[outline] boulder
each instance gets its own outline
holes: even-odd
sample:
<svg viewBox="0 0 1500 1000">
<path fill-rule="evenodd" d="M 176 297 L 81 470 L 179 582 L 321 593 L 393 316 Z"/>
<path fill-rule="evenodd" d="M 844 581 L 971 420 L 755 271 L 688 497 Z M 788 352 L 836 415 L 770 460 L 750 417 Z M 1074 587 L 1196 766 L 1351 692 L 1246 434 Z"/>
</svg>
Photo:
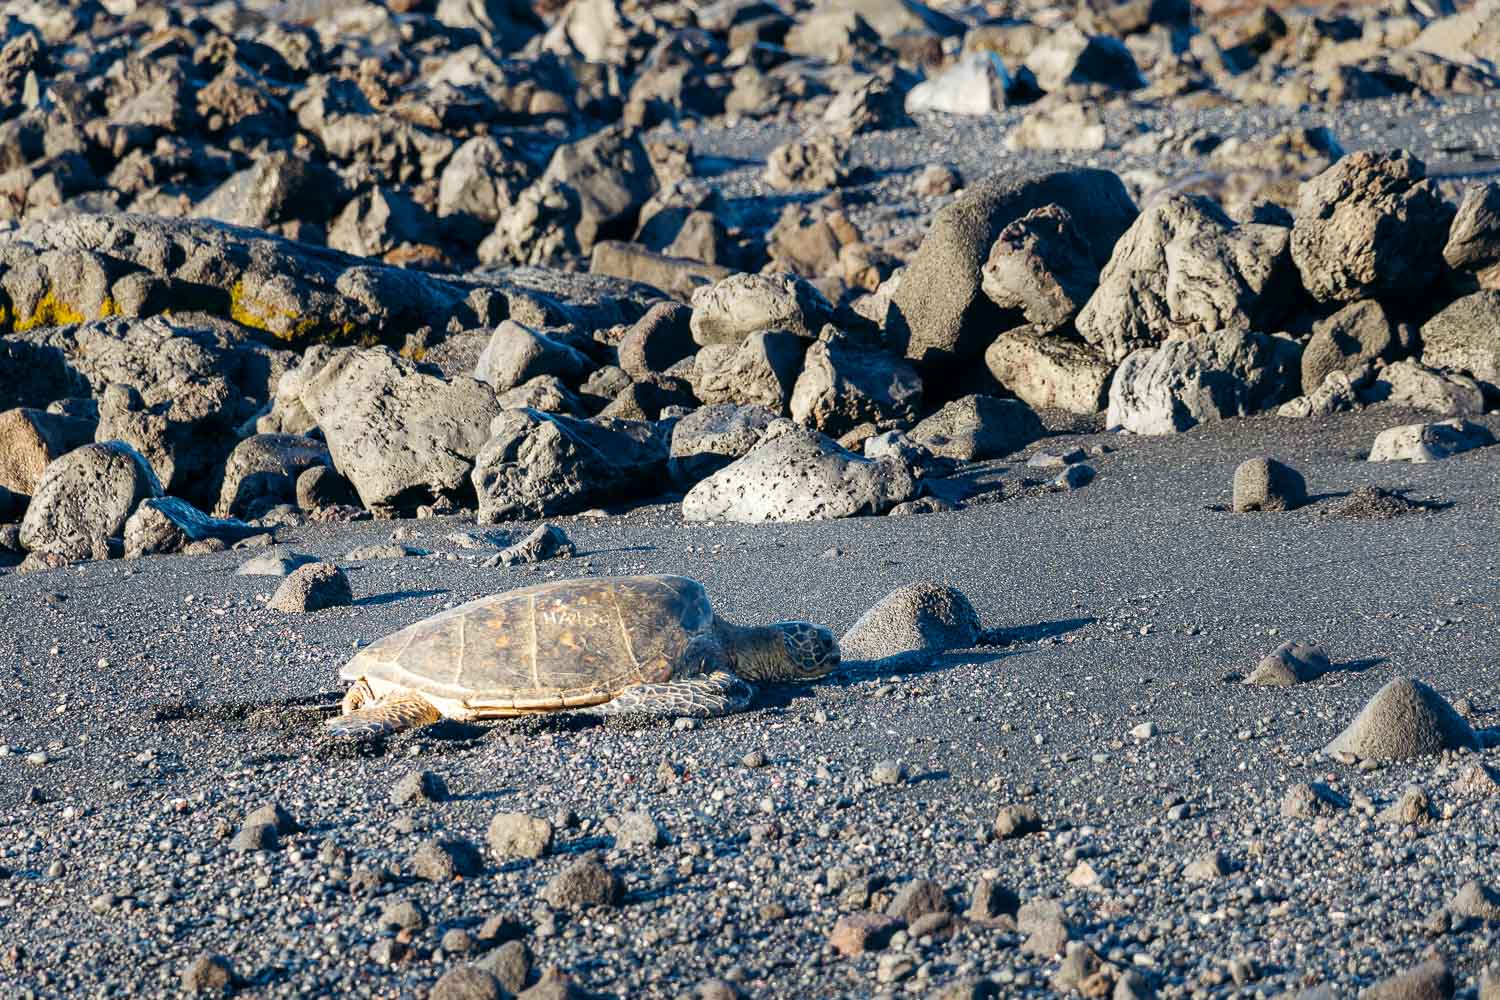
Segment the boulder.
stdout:
<svg viewBox="0 0 1500 1000">
<path fill-rule="evenodd" d="M 907 268 L 891 301 L 888 332 L 905 340 L 905 356 L 926 364 L 939 364 L 945 359 L 976 359 L 992 341 L 996 330 L 1006 328 L 1002 311 L 981 290 L 982 268 L 993 245 L 1006 226 L 1034 210 L 1053 203 L 1071 213 L 1096 265 L 1106 263 L 1117 240 L 1135 218 L 1135 208 L 1118 177 L 1106 171 L 1081 169 L 1056 171 L 1025 170 L 1018 175 L 997 177 L 970 186 L 956 201 L 940 210 Z"/>
<path fill-rule="evenodd" d="M 223 479 L 214 513 L 218 517 L 256 517 L 269 507 L 296 501 L 298 477 L 310 468 L 331 466 L 332 459 L 326 444 L 313 438 L 281 434 L 257 434 L 242 440 L 229 455 L 224 468 Z"/>
<path fill-rule="evenodd" d="M 1486 426 L 1457 419 L 1433 423 L 1405 425 L 1387 429 L 1377 435 L 1368 457 L 1368 461 L 1407 461 L 1415 463 L 1438 461 L 1469 450 L 1493 445 L 1497 442 L 1494 435 Z"/>
<path fill-rule="evenodd" d="M 1288 395 L 1299 353 L 1296 343 L 1260 334 L 1225 331 L 1169 341 L 1159 349 L 1136 351 L 1122 362 L 1111 383 L 1106 425 L 1140 434 L 1163 434 L 1183 431 L 1202 422 L 1241 416 L 1280 402 Z"/>
<path fill-rule="evenodd" d="M 1331 669 L 1331 661 L 1326 651 L 1320 644 L 1303 640 L 1286 640 L 1260 661 L 1256 667 L 1244 680 L 1244 684 L 1256 686 L 1290 686 L 1315 679 Z"/>
<path fill-rule="evenodd" d="M 358 506 L 359 498 L 351 483 L 329 464 L 314 464 L 303 470 L 296 478 L 294 500 L 296 506 L 303 511 L 310 512 L 331 508 Z"/>
<path fill-rule="evenodd" d="M 768 156 L 764 177 L 766 184 L 777 191 L 814 190 L 827 190 L 843 186 L 848 179 L 847 159 L 848 155 L 847 143 L 839 137 L 828 133 L 810 135 L 795 139 L 776 147 Z"/>
<path fill-rule="evenodd" d="M 329 192 L 336 189 L 337 180 L 328 168 L 291 152 L 274 152 L 258 158 L 249 166 L 231 176 L 192 209 L 192 217 L 215 219 L 233 225 L 265 230 L 287 223 L 326 222 L 335 203 Z"/>
<path fill-rule="evenodd" d="M 222 519 L 210 517 L 179 498 L 165 497 L 144 499 L 125 523 L 123 539 L 125 558 L 134 558 L 154 554 L 181 552 L 193 543 L 214 540 L 225 547 L 262 530 L 237 519 Z"/>
<path fill-rule="evenodd" d="M 971 116 L 991 116 L 1003 111 L 1009 105 L 1008 92 L 1012 85 L 1012 79 L 999 57 L 989 52 L 973 52 L 962 57 L 943 73 L 915 85 L 906 95 L 904 109 L 907 113 L 932 112 Z"/>
<path fill-rule="evenodd" d="M 65 454 L 94 440 L 95 424 L 91 421 L 29 408 L 17 408 L 0 412 L 0 487 L 22 498 L 32 496 L 48 465 Z"/>
<path fill-rule="evenodd" d="M 1492 392 L 1500 391 L 1500 291 L 1481 291 L 1460 298 L 1441 310 L 1421 327 L 1422 363 L 1428 367 L 1463 373 L 1489 386 Z"/>
<path fill-rule="evenodd" d="M 739 345 L 751 334 L 768 331 L 786 331 L 811 340 L 832 318 L 833 309 L 823 294 L 805 280 L 790 274 L 735 274 L 693 292 L 690 327 L 694 341 L 700 345 L 722 344 Z"/>
<path fill-rule="evenodd" d="M 1012 151 L 1053 151 L 1057 150 L 1094 151 L 1103 149 L 1108 141 L 1104 118 L 1096 106 L 1074 103 L 1068 103 L 1029 111 L 1017 125 L 1006 134 L 1004 141 L 1006 148 Z"/>
<path fill-rule="evenodd" d="M 790 413 L 795 420 L 836 438 L 867 422 L 882 430 L 912 422 L 922 407 L 922 380 L 909 363 L 876 349 L 860 346 L 830 326 L 807 352 L 790 399 Z"/>
<path fill-rule="evenodd" d="M 840 639 L 839 644 L 843 663 L 878 662 L 885 668 L 897 665 L 893 661 L 924 660 L 945 650 L 971 648 L 979 642 L 982 629 L 980 620 L 968 598 L 958 588 L 933 582 L 924 581 L 901 586 L 868 609 Z"/>
<path fill-rule="evenodd" d="M 1110 383 L 1115 367 L 1095 348 L 1068 338 L 1039 332 L 1028 326 L 1002 334 L 986 351 L 984 357 L 987 368 L 999 384 L 1033 409 L 1056 409 L 1082 415 L 1097 413 L 1105 408 Z"/>
<path fill-rule="evenodd" d="M 333 221 L 328 230 L 327 245 L 332 249 L 363 257 L 381 257 L 405 245 L 433 245 L 439 240 L 436 221 L 426 210 L 407 194 L 393 188 L 377 187 L 361 194 L 349 202 Z"/>
<path fill-rule="evenodd" d="M 1368 363 L 1393 358 L 1403 350 L 1402 340 L 1380 303 L 1371 300 L 1364 300 L 1349 304 L 1313 326 L 1313 334 L 1305 346 L 1302 357 L 1301 384 L 1303 393 L 1311 394 L 1321 386 L 1330 373 L 1340 371 L 1352 376 Z"/>
<path fill-rule="evenodd" d="M 509 390 L 540 376 L 556 376 L 566 381 L 578 381 L 595 367 L 589 358 L 570 346 L 512 320 L 506 320 L 497 327 L 482 352 L 475 367 L 474 378 L 500 392 Z"/>
<path fill-rule="evenodd" d="M 813 520 L 883 513 L 897 504 L 915 498 L 919 488 L 908 467 L 896 461 L 866 459 L 849 452 L 816 431 L 789 421 L 775 421 L 759 442 L 748 454 L 693 487 L 682 501 L 683 517 L 690 521 L 722 520 L 746 523 Z"/>
<path fill-rule="evenodd" d="M 64 352 L 57 347 L 3 336 L 0 340 L 0 410 L 23 408 L 43 409 L 55 400 L 78 394 L 86 383 L 68 364 Z"/>
<path fill-rule="evenodd" d="M 479 247 L 481 260 L 492 261 L 504 258 L 525 264 L 555 263 L 565 256 L 588 256 L 599 241 L 632 237 L 641 210 L 658 186 L 646 150 L 634 133 L 615 125 L 557 149 L 543 174 L 518 196 L 516 204 L 502 216 L 493 234 Z"/>
<path fill-rule="evenodd" d="M 677 421 L 672 429 L 668 469 L 674 483 L 684 489 L 717 472 L 748 453 L 761 439 L 778 415 L 762 406 L 724 403 L 701 407 Z"/>
<path fill-rule="evenodd" d="M 878 76 L 871 75 L 863 78 L 839 91 L 825 110 L 822 119 L 823 126 L 845 140 L 855 135 L 888 130 L 909 125 L 910 121 L 903 107 L 904 99 L 902 90 Z"/>
<path fill-rule="evenodd" d="M 595 244 L 590 261 L 590 273 L 619 278 L 648 285 L 667 293 L 685 299 L 696 289 L 722 279 L 734 273 L 731 269 L 717 264 L 705 263 L 697 256 L 674 256 L 654 252 L 636 243 L 606 240 Z M 690 237 L 685 225 L 684 238 Z"/>
<path fill-rule="evenodd" d="M 1005 227 L 993 244 L 982 269 L 981 287 L 985 295 L 1003 310 L 1019 311 L 1036 333 L 1048 333 L 1061 329 L 1076 315 L 1098 286 L 1099 274 L 1079 226 L 1067 210 L 1054 204 L 1033 210 Z"/>
<path fill-rule="evenodd" d="M 910 439 L 924 446 L 937 456 L 966 461 L 979 461 L 1008 455 L 1045 435 L 1045 429 L 1035 413 L 1022 402 L 981 395 L 970 395 L 948 403 L 913 427 L 909 433 Z"/>
<path fill-rule="evenodd" d="M 555 376 L 545 375 L 531 379 L 519 386 L 497 396 L 497 403 L 501 409 L 521 409 L 528 408 L 549 412 L 581 417 L 589 415 L 585 401 Z"/>
<path fill-rule="evenodd" d="M 503 53 L 516 51 L 545 30 L 545 25 L 534 11 L 531 5 L 520 0 L 438 0 L 434 14 L 436 21 L 447 28 L 475 33 L 484 46 Z"/>
<path fill-rule="evenodd" d="M 1099 348 L 1110 360 L 1119 361 L 1132 350 L 1159 344 L 1172 333 L 1267 329 L 1284 310 L 1295 289 L 1295 277 L 1288 258 L 1286 229 L 1260 224 L 1235 225 L 1212 200 L 1196 195 L 1170 194 L 1149 204 L 1122 237 L 1100 275 L 1098 288 L 1077 316 L 1076 327 L 1083 339 Z"/>
<path fill-rule="evenodd" d="M 147 460 L 123 441 L 87 444 L 66 454 L 49 465 L 37 485 L 21 525 L 20 541 L 29 552 L 54 554 L 70 560 L 108 557 L 111 539 L 120 539 L 129 517 L 143 500 L 162 497 L 161 487 Z"/>
<path fill-rule="evenodd" d="M 1146 82 L 1128 48 L 1119 39 L 1104 35 L 1087 35 L 1074 24 L 1066 23 L 1043 37 L 1027 56 L 1023 64 L 1035 77 L 1037 86 L 1049 93 L 1061 90 L 1072 84 L 1098 84 L 1118 90 L 1132 90 L 1145 86 Z"/>
<path fill-rule="evenodd" d="M 1318 302 L 1348 302 L 1366 298 L 1386 298 L 1419 294 L 1433 283 L 1444 267 L 1443 250 L 1455 210 L 1443 201 L 1434 183 L 1425 179 L 1425 164 L 1403 151 L 1384 153 L 1362 151 L 1350 154 L 1299 188 L 1290 252 L 1307 290 Z"/>
<path fill-rule="evenodd" d="M 1425 367 L 1413 360 L 1405 359 L 1381 368 L 1370 386 L 1360 394 L 1364 402 L 1385 402 L 1395 405 L 1428 412 L 1440 417 L 1459 417 L 1478 416 L 1485 412 L 1484 392 L 1478 383 L 1462 375 L 1442 373 Z"/>
<path fill-rule="evenodd" d="M 1458 749 L 1479 750 L 1479 740 L 1467 722 L 1432 688 L 1418 680 L 1402 677 L 1389 682 L 1369 700 L 1349 726 L 1324 748 L 1324 754 L 1350 754 L 1361 759 L 1402 760 Z"/>
<path fill-rule="evenodd" d="M 718 344 L 704 347 L 697 353 L 694 380 L 694 392 L 705 404 L 726 403 L 763 406 L 778 415 L 787 415 L 793 390 L 803 365 L 808 342 L 798 335 L 782 332 L 752 333 L 738 345 Z"/>
<path fill-rule="evenodd" d="M 268 609 L 286 613 L 310 613 L 333 607 L 348 606 L 353 603 L 351 586 L 342 569 L 329 562 L 314 562 L 298 567 L 282 581 L 266 605 Z"/>
<path fill-rule="evenodd" d="M 692 336 L 690 321 L 693 311 L 683 304 L 672 302 L 657 303 L 639 320 L 634 324 L 617 345 L 618 366 L 633 378 L 642 378 L 652 374 L 662 374 L 679 362 L 695 354 L 698 347 Z"/>
<path fill-rule="evenodd" d="M 300 399 L 325 436 L 335 467 L 352 483 L 365 507 L 376 513 L 414 513 L 416 508 L 439 500 L 462 501 L 469 495 L 469 476 L 474 459 L 489 438 L 489 422 L 500 410 L 492 388 L 474 379 L 460 376 L 450 381 L 425 373 L 415 364 L 385 349 L 343 349 L 333 352 L 324 366 L 304 382 Z"/>
<path fill-rule="evenodd" d="M 438 218 L 463 217 L 492 227 L 514 203 L 519 195 L 531 182 L 533 171 L 528 161 L 507 145 L 502 138 L 490 134 L 470 138 L 456 150 L 440 177 L 437 202 Z"/>
<path fill-rule="evenodd" d="M 472 473 L 480 523 L 494 523 L 502 520 L 572 513 L 607 504 L 653 495 L 660 490 L 668 450 L 647 425 L 615 420 L 589 421 L 527 409 L 502 411 L 492 422 L 490 438 L 478 455 Z"/>
<path fill-rule="evenodd" d="M 1232 490 L 1232 509 L 1236 512 L 1267 511 L 1283 511 L 1295 509 L 1306 504 L 1308 499 L 1306 483 L 1302 474 L 1290 466 L 1269 457 L 1256 457 L 1241 463 L 1234 472 Z"/>
<path fill-rule="evenodd" d="M 1460 286 L 1468 285 L 1486 290 L 1500 290 L 1500 183 L 1491 182 L 1481 185 L 1472 185 L 1466 191 L 1451 225 L 1443 252 L 1443 259 L 1454 272 Z"/>
</svg>

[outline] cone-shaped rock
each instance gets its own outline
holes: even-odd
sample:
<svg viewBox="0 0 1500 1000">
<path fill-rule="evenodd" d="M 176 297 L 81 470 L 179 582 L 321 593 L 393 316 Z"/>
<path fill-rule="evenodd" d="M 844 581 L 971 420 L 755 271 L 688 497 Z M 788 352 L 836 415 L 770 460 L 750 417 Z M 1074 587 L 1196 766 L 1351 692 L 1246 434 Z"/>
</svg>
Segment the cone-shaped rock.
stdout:
<svg viewBox="0 0 1500 1000">
<path fill-rule="evenodd" d="M 1403 759 L 1437 753 L 1445 749 L 1478 748 L 1479 742 L 1471 727 L 1436 691 L 1419 681 L 1409 678 L 1397 678 L 1386 685 L 1367 703 L 1353 722 L 1325 748 L 1325 754 L 1348 753 L 1363 759 Z"/>
</svg>

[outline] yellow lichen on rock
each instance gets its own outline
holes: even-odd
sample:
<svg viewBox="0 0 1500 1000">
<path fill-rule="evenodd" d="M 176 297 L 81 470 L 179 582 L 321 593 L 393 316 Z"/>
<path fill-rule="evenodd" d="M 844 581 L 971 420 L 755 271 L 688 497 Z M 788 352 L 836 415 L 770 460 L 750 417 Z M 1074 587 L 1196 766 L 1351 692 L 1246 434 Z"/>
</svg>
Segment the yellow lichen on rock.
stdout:
<svg viewBox="0 0 1500 1000">
<path fill-rule="evenodd" d="M 14 332 L 25 332 L 36 328 L 76 324 L 86 322 L 89 318 L 72 305 L 58 299 L 54 290 L 49 288 L 39 301 L 30 315 L 23 317 L 18 314 L 14 321 Z"/>
</svg>

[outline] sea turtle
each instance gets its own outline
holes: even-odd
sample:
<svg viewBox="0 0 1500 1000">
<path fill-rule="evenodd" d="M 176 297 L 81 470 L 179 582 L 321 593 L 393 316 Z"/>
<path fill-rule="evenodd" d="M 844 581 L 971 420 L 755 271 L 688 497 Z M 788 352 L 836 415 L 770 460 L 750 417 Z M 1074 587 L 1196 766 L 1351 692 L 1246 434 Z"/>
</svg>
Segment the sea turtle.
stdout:
<svg viewBox="0 0 1500 1000">
<path fill-rule="evenodd" d="M 602 714 L 638 713 L 709 717 L 743 708 L 754 696 L 753 682 L 796 682 L 824 676 L 839 664 L 839 645 L 829 629 L 801 621 L 758 627 L 739 627 L 716 617 L 701 583 L 674 575 L 562 580 L 509 591 L 454 607 L 379 640 L 357 653 L 339 672 L 352 685 L 342 701 L 343 714 L 327 723 L 334 735 L 378 735 L 432 723 L 443 717 L 462 720 L 586 708 Z"/>
</svg>

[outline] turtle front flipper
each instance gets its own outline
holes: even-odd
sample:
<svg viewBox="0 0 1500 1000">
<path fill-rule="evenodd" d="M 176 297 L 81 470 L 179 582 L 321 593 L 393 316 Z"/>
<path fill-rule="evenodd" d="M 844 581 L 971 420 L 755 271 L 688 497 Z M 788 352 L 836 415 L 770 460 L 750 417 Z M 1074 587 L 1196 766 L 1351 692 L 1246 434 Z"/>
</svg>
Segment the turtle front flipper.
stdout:
<svg viewBox="0 0 1500 1000">
<path fill-rule="evenodd" d="M 421 727 L 439 721 L 443 716 L 430 702 L 416 694 L 407 692 L 392 695 L 377 701 L 364 703 L 364 707 L 356 707 L 359 703 L 347 698 L 345 702 L 345 714 L 329 720 L 325 725 L 329 734 L 336 737 L 372 737 L 389 735 L 408 729 Z"/>
<path fill-rule="evenodd" d="M 591 714 L 616 715 L 633 713 L 662 716 L 714 717 L 730 714 L 747 706 L 754 699 L 755 689 L 739 677 L 726 671 L 717 671 L 708 674 L 660 683 L 643 683 L 629 686 L 608 702 L 586 709 Z"/>
</svg>

